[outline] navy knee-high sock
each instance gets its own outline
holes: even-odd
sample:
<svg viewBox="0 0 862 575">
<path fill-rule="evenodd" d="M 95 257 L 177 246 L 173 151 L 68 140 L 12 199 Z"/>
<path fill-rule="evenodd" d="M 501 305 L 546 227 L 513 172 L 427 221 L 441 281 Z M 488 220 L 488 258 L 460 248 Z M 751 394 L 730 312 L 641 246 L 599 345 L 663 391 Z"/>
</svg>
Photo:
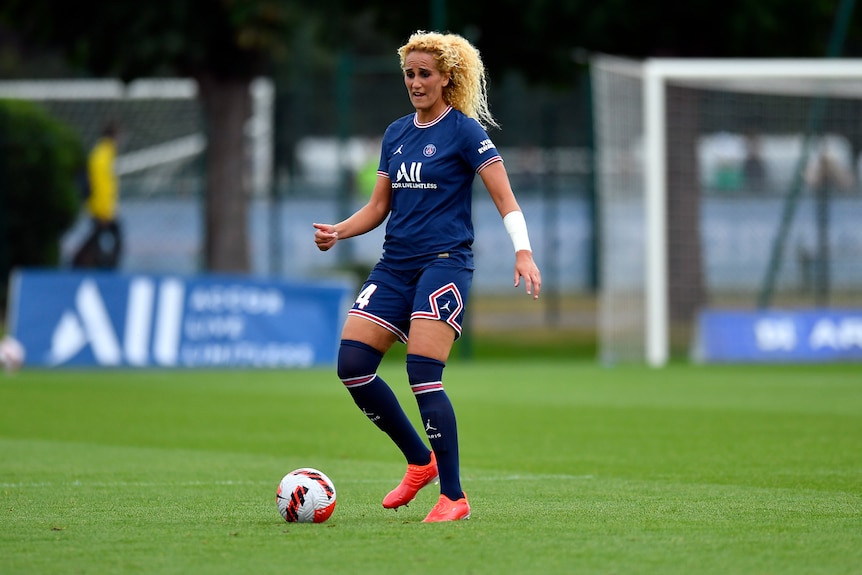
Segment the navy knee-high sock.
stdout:
<svg viewBox="0 0 862 575">
<path fill-rule="evenodd" d="M 337 370 L 338 376 L 350 393 L 355 403 L 374 424 L 388 435 L 402 452 L 408 463 L 423 465 L 430 461 L 430 450 L 408 418 L 388 384 L 375 373 L 382 359 L 383 353 L 361 342 L 350 340 L 342 340 L 340 345 Z"/>
<path fill-rule="evenodd" d="M 418 404 L 426 433 L 437 458 L 441 492 L 452 500 L 460 499 L 463 495 L 460 480 L 460 470 L 457 426 L 453 406 L 443 388 L 442 375 L 445 362 L 414 354 L 407 354 L 407 369 L 410 385 Z"/>
</svg>

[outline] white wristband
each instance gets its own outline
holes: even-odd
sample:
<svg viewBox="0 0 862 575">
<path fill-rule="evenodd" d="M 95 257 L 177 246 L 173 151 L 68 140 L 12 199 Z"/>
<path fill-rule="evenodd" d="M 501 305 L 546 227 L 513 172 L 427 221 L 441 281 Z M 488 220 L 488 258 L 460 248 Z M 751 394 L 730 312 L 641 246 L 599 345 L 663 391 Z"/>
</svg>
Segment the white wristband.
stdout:
<svg viewBox="0 0 862 575">
<path fill-rule="evenodd" d="M 515 252 L 523 250 L 532 251 L 525 219 L 521 211 L 511 211 L 503 217 L 503 222 L 508 233 L 512 241 Z"/>
</svg>

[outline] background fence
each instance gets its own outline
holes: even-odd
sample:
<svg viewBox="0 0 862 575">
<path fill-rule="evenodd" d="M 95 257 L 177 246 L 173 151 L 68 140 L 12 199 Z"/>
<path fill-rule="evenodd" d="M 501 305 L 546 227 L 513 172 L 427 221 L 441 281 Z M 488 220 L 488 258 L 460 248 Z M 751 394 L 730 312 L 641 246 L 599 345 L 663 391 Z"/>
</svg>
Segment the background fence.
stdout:
<svg viewBox="0 0 862 575">
<path fill-rule="evenodd" d="M 383 228 L 339 245 L 333 252 L 322 254 L 313 247 L 311 222 L 333 222 L 350 214 L 365 201 L 369 188 L 365 178 L 376 170 L 379 139 L 391 120 L 412 112 L 395 58 L 356 58 L 344 54 L 328 68 L 294 69 L 291 76 L 255 83 L 255 114 L 248 126 L 251 201 L 250 224 L 253 274 L 294 279 L 363 272 L 379 258 Z M 638 231 L 643 225 L 643 205 L 634 199 L 612 214 L 597 208 L 593 162 L 593 109 L 608 109 L 617 123 L 641 114 L 637 85 L 611 90 L 601 102 L 592 102 L 589 74 L 584 73 L 562 88 L 533 87 L 515 75 L 496 79 L 491 86 L 491 109 L 504 129 L 489 133 L 502 154 L 531 231 L 531 239 L 544 281 L 541 314 L 533 307 L 521 318 L 505 314 L 515 306 L 501 305 L 483 320 L 488 325 L 578 326 L 595 329 L 593 303 L 568 305 L 569 299 L 591 302 L 599 286 L 600 270 L 617 269 L 636 276 L 644 266 Z M 121 84 L 109 81 L 36 83 L 0 83 L 0 96 L 33 99 L 78 131 L 87 147 L 93 144 L 104 121 L 116 118 L 124 127 L 120 145 L 121 213 L 126 239 L 121 269 L 130 272 L 193 274 L 202 272 L 204 128 L 194 84 L 185 80 Z M 704 92 L 692 153 L 697 165 L 691 180 L 698 188 L 703 272 L 708 281 L 709 300 L 754 308 L 765 271 L 765 256 L 779 224 L 810 96 L 773 96 L 757 98 L 744 93 Z M 862 202 L 859 180 L 859 148 L 833 130 L 821 141 L 833 151 L 846 178 L 828 190 L 828 211 L 814 192 L 801 194 L 777 289 L 780 302 L 858 305 L 862 286 L 862 244 L 856 223 Z M 478 178 L 474 198 L 476 237 L 475 301 L 513 296 L 511 245 L 495 209 Z M 633 130 L 624 148 L 611 143 L 600 151 L 604 168 L 611 167 L 617 190 L 640 190 L 638 129 Z M 757 127 L 765 177 L 755 190 L 744 176 L 753 127 Z M 844 98 L 832 104 L 830 126 L 859 126 L 860 111 L 855 102 Z M 62 241 L 63 260 L 67 264 L 87 228 L 84 216 Z M 599 246 L 599 227 L 613 228 L 621 242 Z M 676 111 L 685 99 L 667 104 Z"/>
</svg>

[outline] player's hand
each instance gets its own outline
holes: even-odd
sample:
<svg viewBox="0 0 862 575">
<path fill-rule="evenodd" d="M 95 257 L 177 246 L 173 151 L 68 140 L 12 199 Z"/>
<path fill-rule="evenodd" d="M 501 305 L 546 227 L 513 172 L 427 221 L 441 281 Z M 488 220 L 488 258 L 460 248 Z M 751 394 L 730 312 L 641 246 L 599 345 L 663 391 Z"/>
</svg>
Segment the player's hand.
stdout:
<svg viewBox="0 0 862 575">
<path fill-rule="evenodd" d="M 314 235 L 315 243 L 320 251 L 326 251 L 334 246 L 338 239 L 338 235 L 334 225 L 326 224 L 313 223 L 313 226 L 316 230 Z"/>
<path fill-rule="evenodd" d="M 533 259 L 531 251 L 525 250 L 521 250 L 516 253 L 516 259 L 514 271 L 514 286 L 519 287 L 521 278 L 524 279 L 525 286 L 527 294 L 532 295 L 534 300 L 538 299 L 541 288 L 541 275 L 539 270 Z"/>
</svg>

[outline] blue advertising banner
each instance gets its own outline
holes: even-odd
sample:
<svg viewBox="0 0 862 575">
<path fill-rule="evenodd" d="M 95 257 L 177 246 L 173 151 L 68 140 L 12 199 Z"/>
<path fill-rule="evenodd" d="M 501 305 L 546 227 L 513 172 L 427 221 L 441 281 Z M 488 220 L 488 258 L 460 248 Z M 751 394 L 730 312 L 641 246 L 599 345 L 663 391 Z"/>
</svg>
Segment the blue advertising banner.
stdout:
<svg viewBox="0 0 862 575">
<path fill-rule="evenodd" d="M 194 276 L 122 275 L 110 272 L 62 272 L 42 270 L 18 270 L 12 276 L 9 313 L 10 331 L 25 347 L 28 367 L 235 367 L 294 368 L 335 364 L 341 324 L 353 289 L 347 282 L 290 282 L 227 276 Z"/>
<path fill-rule="evenodd" d="M 774 310 L 760 312 L 708 310 L 701 313 L 698 320 L 697 337 L 694 354 L 695 359 L 706 362 L 811 362 L 862 361 L 862 310 L 811 309 L 782 311 Z"/>
</svg>

